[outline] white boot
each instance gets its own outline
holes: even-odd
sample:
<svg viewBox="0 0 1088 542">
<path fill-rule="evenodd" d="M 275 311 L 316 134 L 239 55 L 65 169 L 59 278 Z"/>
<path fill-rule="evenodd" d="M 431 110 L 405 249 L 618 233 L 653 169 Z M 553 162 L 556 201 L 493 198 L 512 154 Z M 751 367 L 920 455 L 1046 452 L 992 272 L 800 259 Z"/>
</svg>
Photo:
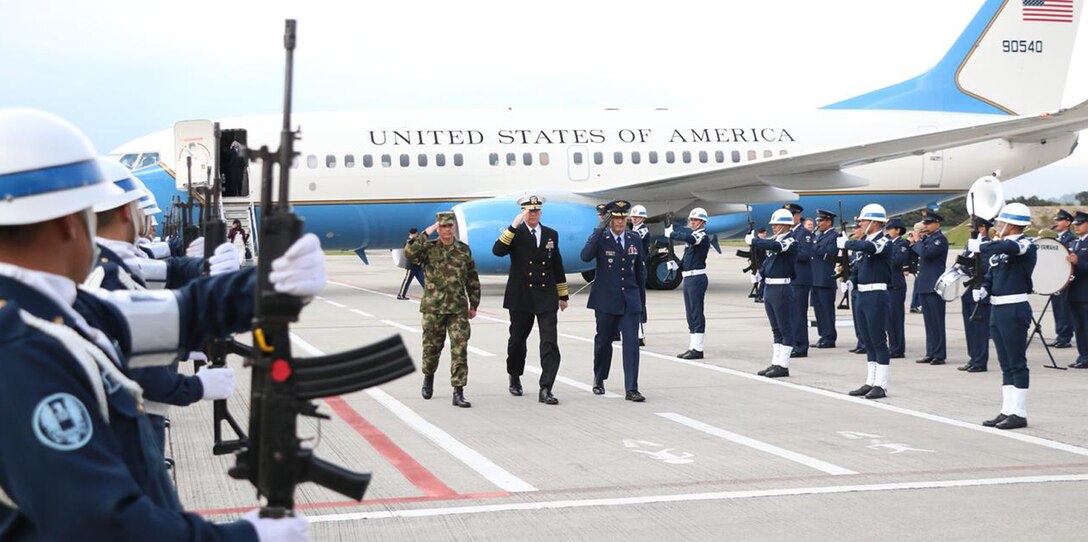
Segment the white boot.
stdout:
<svg viewBox="0 0 1088 542">
<path fill-rule="evenodd" d="M 876 369 L 878 364 L 875 362 L 867 362 L 867 374 L 866 385 L 871 386 L 875 385 L 876 379 Z"/>
<path fill-rule="evenodd" d="M 777 343 L 773 343 L 773 347 L 772 356 L 770 363 L 772 365 L 777 365 L 780 354 L 781 345 Z"/>
<path fill-rule="evenodd" d="M 879 387 L 887 391 L 888 383 L 888 377 L 889 365 L 882 365 L 874 363 L 875 367 L 874 386 Z"/>
<path fill-rule="evenodd" d="M 695 333 L 691 335 L 691 346 L 693 350 L 700 352 L 704 351 L 704 333 Z"/>
<path fill-rule="evenodd" d="M 1014 402 L 1013 395 L 1013 391 L 1015 388 L 1011 385 L 1002 385 L 1002 405 L 1000 413 L 1006 416 L 1013 414 L 1013 406 Z"/>
<path fill-rule="evenodd" d="M 1028 392 L 1028 388 L 1017 388 L 1013 387 L 1013 402 L 1012 406 L 1013 414 L 1025 419 L 1027 418 L 1026 407 Z"/>
<path fill-rule="evenodd" d="M 787 345 L 781 345 L 779 349 L 779 353 L 777 362 L 775 364 L 788 369 L 790 364 L 790 355 L 794 349 Z"/>
</svg>

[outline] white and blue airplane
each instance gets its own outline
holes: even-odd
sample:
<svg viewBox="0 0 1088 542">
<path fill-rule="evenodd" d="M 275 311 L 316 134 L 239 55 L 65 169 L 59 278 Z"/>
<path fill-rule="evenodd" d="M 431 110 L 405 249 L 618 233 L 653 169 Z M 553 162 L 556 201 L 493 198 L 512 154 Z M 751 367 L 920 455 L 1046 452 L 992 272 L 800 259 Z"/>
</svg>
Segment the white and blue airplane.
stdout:
<svg viewBox="0 0 1088 542">
<path fill-rule="evenodd" d="M 408 228 L 431 225 L 436 211 L 454 210 L 460 238 L 471 246 L 481 273 L 504 273 L 508 260 L 491 256 L 492 242 L 518 211 L 515 200 L 528 192 L 547 197 L 543 222 L 557 228 L 568 273 L 589 270 L 577 254 L 596 222 L 595 204 L 621 198 L 646 206 L 657 234 L 669 219 L 679 223 L 694 206 L 709 212 L 708 234 L 731 235 L 745 230 L 748 206 L 757 222 L 763 222 L 784 202 L 796 201 L 812 212 L 821 207 L 853 217 L 865 203 L 878 202 L 895 215 L 963 196 L 974 179 L 998 171 L 1004 181 L 1067 157 L 1077 146 L 1079 130 L 1088 127 L 1088 102 L 1059 111 L 1084 0 L 987 0 L 937 66 L 917 77 L 808 112 L 667 110 L 378 112 L 296 114 L 293 120 L 304 129 L 291 175 L 291 204 L 328 249 L 354 250 L 366 262 L 366 251 L 402 248 Z M 176 196 L 174 130 L 162 130 L 122 145 L 111 152 L 135 170 L 162 203 Z M 278 142 L 280 115 L 219 119 L 218 123 L 252 147 Z M 659 286 L 666 273 L 663 253 L 648 262 Z M 259 164 L 249 176 L 259 179 Z"/>
</svg>

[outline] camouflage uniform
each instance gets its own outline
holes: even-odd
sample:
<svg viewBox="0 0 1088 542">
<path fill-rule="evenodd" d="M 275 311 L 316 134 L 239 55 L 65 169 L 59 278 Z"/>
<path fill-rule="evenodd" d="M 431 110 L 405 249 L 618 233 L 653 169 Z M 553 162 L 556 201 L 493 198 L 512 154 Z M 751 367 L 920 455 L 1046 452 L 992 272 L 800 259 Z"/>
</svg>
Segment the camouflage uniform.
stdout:
<svg viewBox="0 0 1088 542">
<path fill-rule="evenodd" d="M 445 245 L 438 239 L 428 240 L 425 235 L 418 235 L 406 247 L 406 255 L 413 263 L 424 266 L 425 287 L 420 309 L 422 313 L 423 347 L 423 357 L 422 370 L 425 375 L 433 375 L 436 371 L 447 333 L 451 344 L 451 386 L 456 387 L 466 386 L 467 382 L 467 343 L 471 332 L 468 316 L 469 309 L 475 310 L 480 303 L 481 291 L 478 274 L 468 245 L 456 240 L 451 245 Z"/>
</svg>

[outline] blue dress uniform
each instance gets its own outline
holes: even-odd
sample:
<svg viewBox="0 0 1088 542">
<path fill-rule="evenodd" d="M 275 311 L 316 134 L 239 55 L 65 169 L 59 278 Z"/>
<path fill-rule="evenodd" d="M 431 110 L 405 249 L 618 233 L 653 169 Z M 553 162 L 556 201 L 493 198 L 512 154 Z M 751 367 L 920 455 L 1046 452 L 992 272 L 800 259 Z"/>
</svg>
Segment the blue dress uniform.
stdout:
<svg viewBox="0 0 1088 542">
<path fill-rule="evenodd" d="M 688 351 L 677 356 L 685 359 L 700 359 L 703 354 L 703 336 L 705 332 L 704 302 L 708 284 L 706 273 L 706 260 L 710 247 L 710 240 L 703 227 L 693 231 L 687 228 L 681 228 L 669 234 L 671 239 L 685 242 L 685 248 L 679 265 L 683 279 L 683 293 L 687 326 L 691 337 L 690 347 Z"/>
<path fill-rule="evenodd" d="M 811 263 L 812 283 L 811 298 L 820 338 L 815 348 L 833 348 L 837 340 L 837 331 L 835 325 L 835 301 L 836 295 L 835 262 L 838 252 L 836 244 L 837 233 L 832 227 L 815 234 L 814 251 L 814 257 Z M 820 217 L 826 217 L 830 220 L 834 219 L 836 215 L 820 209 L 817 213 Z"/>
<path fill-rule="evenodd" d="M 1063 297 L 1068 297 L 1069 307 L 1069 316 L 1074 328 L 1078 357 L 1071 367 L 1080 369 L 1088 368 L 1088 234 L 1080 237 L 1075 237 L 1070 246 L 1071 252 L 1077 256 L 1077 261 L 1074 265 L 1074 279 L 1065 292 Z M 1078 223 L 1088 222 L 1088 213 L 1078 212 L 1075 219 Z"/>
<path fill-rule="evenodd" d="M 635 401 L 643 400 L 638 388 L 639 352 L 637 335 L 638 327 L 645 302 L 645 267 L 639 235 L 626 230 L 614 235 L 607 221 L 590 234 L 580 254 L 583 261 L 596 261 L 596 274 L 587 306 L 595 311 L 596 331 L 594 342 L 594 392 L 604 394 L 603 383 L 609 376 L 612 354 L 612 340 L 618 328 L 622 335 L 622 345 L 626 398 Z M 610 202 L 606 208 L 615 216 L 625 216 L 631 206 L 625 201 Z"/>
<path fill-rule="evenodd" d="M 807 357 L 810 342 L 808 333 L 809 325 L 808 315 L 809 301 L 813 284 L 812 262 L 815 255 L 815 247 L 812 233 L 805 229 L 802 222 L 793 227 L 790 233 L 795 242 L 795 277 L 790 284 L 793 300 L 790 306 L 793 311 L 791 315 L 791 324 L 793 328 L 793 350 L 790 357 L 798 358 Z M 804 211 L 801 207 L 794 204 L 787 204 L 786 208 L 795 214 Z"/>
<path fill-rule="evenodd" d="M 856 337 L 856 345 L 852 352 L 859 354 L 866 354 L 867 350 L 862 331 L 863 323 L 859 321 L 859 317 L 857 300 L 858 292 L 856 288 L 851 288 L 848 294 L 844 294 L 850 296 L 850 303 L 852 315 L 853 325 Z M 861 252 L 850 252 L 850 271 L 849 280 L 851 284 L 856 285 L 858 282 L 859 264 L 863 256 Z"/>
<path fill-rule="evenodd" d="M 905 229 L 900 219 L 891 219 L 885 229 L 899 228 L 899 236 L 890 240 L 890 256 L 892 268 L 892 279 L 888 289 L 889 305 L 887 330 L 888 334 L 889 356 L 892 360 L 905 357 L 905 309 L 907 284 L 904 273 L 908 266 L 912 254 L 909 242 L 901 236 Z"/>
<path fill-rule="evenodd" d="M 1071 308 L 1067 289 L 1050 297 L 1055 325 L 1055 339 L 1050 346 L 1060 348 L 1070 348 L 1074 333 L 1074 325 L 1070 314 Z M 1066 229 L 1057 236 L 1058 241 L 1072 250 L 1073 243 L 1076 238 L 1072 231 Z M 1054 221 L 1072 221 L 1074 217 L 1064 210 L 1059 210 Z"/>
<path fill-rule="evenodd" d="M 791 350 L 796 342 L 793 336 L 794 327 L 792 323 L 794 312 L 792 306 L 794 299 L 791 284 L 796 274 L 795 258 L 797 249 L 795 239 L 791 234 L 787 233 L 767 239 L 753 238 L 750 246 L 766 251 L 767 256 L 760 269 L 765 285 L 764 306 L 771 328 L 774 346 L 771 366 L 759 372 L 760 376 L 789 376 L 788 368 Z"/>
<path fill-rule="evenodd" d="M 935 290 L 936 282 L 945 270 L 948 252 L 948 241 L 939 229 L 926 236 L 913 245 L 912 249 L 920 257 L 920 270 L 915 282 L 915 290 L 919 295 L 926 332 L 926 349 L 925 356 L 917 361 L 918 363 L 943 364 L 946 358 L 945 318 L 946 312 L 946 303 Z M 940 222 L 944 219 L 935 213 L 929 212 L 923 216 L 925 222 Z"/>
<path fill-rule="evenodd" d="M 875 363 L 874 372 L 875 379 L 865 396 L 873 399 L 884 397 L 887 385 L 887 373 L 890 357 L 887 339 L 887 315 L 889 304 L 888 287 L 892 280 L 891 242 L 882 231 L 878 231 L 861 240 L 849 239 L 844 247 L 860 255 L 854 288 L 858 293 L 856 298 L 857 320 L 860 325 L 860 332 L 866 347 L 867 361 L 871 364 Z"/>
<path fill-rule="evenodd" d="M 982 372 L 987 370 L 989 355 L 990 331 L 990 301 L 988 297 L 976 302 L 974 298 L 973 291 L 969 289 L 961 295 L 961 309 L 964 326 L 969 360 L 959 369 L 970 372 Z M 989 269 L 989 258 L 981 258 L 981 271 L 984 275 Z M 989 243 L 991 238 L 984 236 L 978 239 L 983 243 Z M 962 254 L 967 257 L 974 256 L 970 250 L 965 249 Z M 976 321 L 971 320 L 971 315 L 975 315 Z"/>
</svg>

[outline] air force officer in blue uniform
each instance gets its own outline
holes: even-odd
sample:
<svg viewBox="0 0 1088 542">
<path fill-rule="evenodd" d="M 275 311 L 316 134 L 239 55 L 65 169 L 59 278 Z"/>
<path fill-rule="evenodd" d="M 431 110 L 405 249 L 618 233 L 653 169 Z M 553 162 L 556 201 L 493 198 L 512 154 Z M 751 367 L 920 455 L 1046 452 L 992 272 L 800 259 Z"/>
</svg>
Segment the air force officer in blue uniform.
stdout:
<svg viewBox="0 0 1088 542">
<path fill-rule="evenodd" d="M 987 371 L 989 356 L 990 332 L 990 301 L 986 298 L 976 302 L 973 290 L 968 289 L 961 296 L 961 311 L 964 325 L 968 356 L 968 361 L 957 369 L 973 373 Z M 989 229 L 992 225 L 987 220 L 976 217 L 971 221 L 974 229 L 971 234 L 971 239 L 977 239 L 982 243 L 990 242 Z M 984 258 L 979 255 L 979 284 L 989 269 L 989 258 Z M 977 253 L 966 247 L 962 256 L 969 258 L 976 257 Z"/>
<path fill-rule="evenodd" d="M 936 282 L 945 269 L 948 252 L 948 243 L 940 228 L 943 218 L 936 213 L 923 211 L 924 237 L 918 232 L 911 232 L 912 250 L 920 257 L 920 270 L 915 282 L 915 290 L 918 294 L 922 308 L 926 337 L 926 354 L 915 362 L 939 365 L 945 364 L 946 354 L 946 329 L 945 325 L 946 303 L 935 290 Z"/>
<path fill-rule="evenodd" d="M 1063 297 L 1068 296 L 1069 316 L 1074 329 L 1078 354 L 1076 361 L 1070 367 L 1080 369 L 1088 369 L 1088 213 L 1082 212 L 1077 212 L 1073 221 L 1075 237 L 1071 241 L 1069 245 L 1071 252 L 1068 259 L 1074 266 L 1074 280 L 1063 294 Z"/>
<path fill-rule="evenodd" d="M 689 349 L 676 357 L 683 359 L 702 359 L 704 355 L 705 320 L 704 309 L 705 296 L 708 286 L 708 279 L 706 275 L 706 260 L 710 246 L 710 239 L 704 230 L 708 219 L 707 211 L 697 206 L 691 210 L 688 217 L 688 228 L 674 232 L 671 223 L 665 229 L 665 234 L 671 239 L 685 242 L 685 249 L 679 265 L 683 280 L 683 293 L 686 317 L 689 333 Z"/>
<path fill-rule="evenodd" d="M 612 354 L 612 340 L 618 329 L 622 335 L 622 344 L 626 397 L 628 401 L 641 402 L 645 400 L 638 388 L 639 353 L 638 342 L 638 330 L 645 303 L 645 284 L 646 272 L 640 235 L 625 229 L 631 206 L 628 201 L 618 200 L 606 205 L 605 211 L 609 219 L 591 233 L 581 253 L 582 260 L 587 262 L 596 260 L 596 274 L 587 307 L 595 311 L 596 331 L 594 342 L 594 393 L 601 396 L 605 393 L 604 382 L 609 376 Z"/>
<path fill-rule="evenodd" d="M 826 348 L 834 348 L 837 340 L 836 319 L 835 315 L 836 281 L 835 263 L 839 251 L 836 245 L 837 236 L 832 223 L 837 215 L 825 210 L 816 210 L 816 231 L 814 245 L 814 257 L 811 263 L 812 281 L 811 299 L 816 320 L 819 339 L 815 347 L 819 349 Z"/>
<path fill-rule="evenodd" d="M 1074 333 L 1074 326 L 1070 314 L 1070 305 L 1068 289 L 1052 296 L 1053 315 L 1055 323 L 1055 339 L 1049 346 L 1056 348 L 1070 348 Z M 1058 235 L 1057 240 L 1068 248 L 1072 249 L 1075 237 L 1070 228 L 1075 217 L 1062 208 L 1055 216 L 1052 228 Z"/>
<path fill-rule="evenodd" d="M 813 274 L 812 263 L 815 252 L 815 248 L 812 232 L 806 229 L 800 217 L 804 207 L 791 203 L 784 206 L 792 215 L 793 226 L 790 235 L 794 240 L 796 245 L 795 262 L 795 277 L 790 285 L 793 298 L 791 306 L 791 324 L 793 328 L 793 347 L 790 358 L 806 358 L 810 344 L 808 332 L 809 328 L 808 312 L 810 295 L 813 284 Z"/>
<path fill-rule="evenodd" d="M 745 238 L 745 242 L 754 248 L 766 251 L 767 256 L 762 265 L 759 272 L 765 284 L 764 306 L 772 332 L 773 346 L 771 365 L 756 374 L 771 378 L 788 377 L 791 354 L 794 344 L 792 320 L 794 314 L 792 305 L 794 292 L 791 287 L 791 282 L 796 275 L 795 270 L 796 242 L 790 231 L 792 220 L 788 209 L 780 209 L 773 212 L 770 222 L 774 235 L 767 239 L 758 238 L 751 231 Z"/>
<path fill-rule="evenodd" d="M 888 336 L 889 354 L 890 359 L 896 359 L 905 357 L 905 299 L 907 285 L 905 275 L 912 254 L 909 243 L 903 236 L 906 230 L 904 223 L 898 217 L 889 220 L 884 229 L 890 243 L 892 272 L 892 280 L 889 286 Z"/>
</svg>

